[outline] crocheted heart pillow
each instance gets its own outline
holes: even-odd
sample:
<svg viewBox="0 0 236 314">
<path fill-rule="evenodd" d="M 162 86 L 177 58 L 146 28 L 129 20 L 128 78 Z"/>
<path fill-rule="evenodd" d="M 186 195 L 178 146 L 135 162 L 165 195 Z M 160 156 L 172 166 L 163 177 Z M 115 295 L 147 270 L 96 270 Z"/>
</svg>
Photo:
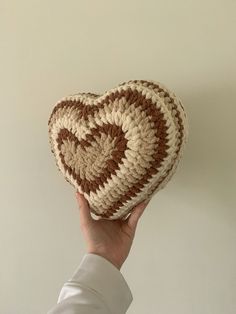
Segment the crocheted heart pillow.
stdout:
<svg viewBox="0 0 236 314">
<path fill-rule="evenodd" d="M 49 141 L 51 150 L 55 157 L 56 165 L 68 182 L 86 198 L 90 206 L 92 217 L 96 219 L 126 219 L 136 204 L 149 199 L 165 186 L 175 172 L 181 158 L 188 136 L 188 124 L 186 115 L 180 99 L 172 92 L 159 82 L 139 80 L 132 80 L 121 84 L 101 95 L 90 93 L 79 93 L 65 97 L 56 103 L 48 121 L 49 131 Z"/>
</svg>

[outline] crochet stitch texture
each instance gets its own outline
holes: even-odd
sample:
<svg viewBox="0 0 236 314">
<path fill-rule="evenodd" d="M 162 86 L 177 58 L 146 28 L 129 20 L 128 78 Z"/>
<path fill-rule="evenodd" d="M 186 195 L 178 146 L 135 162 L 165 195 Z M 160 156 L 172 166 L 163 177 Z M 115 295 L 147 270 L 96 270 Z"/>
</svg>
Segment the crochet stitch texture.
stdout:
<svg viewBox="0 0 236 314">
<path fill-rule="evenodd" d="M 119 85 L 101 95 L 90 93 L 79 93 L 65 97 L 56 103 L 48 121 L 50 147 L 55 159 L 57 167 L 68 182 L 86 198 L 90 206 L 92 217 L 96 219 L 126 219 L 136 204 L 151 198 L 167 184 L 176 170 L 183 153 L 184 148 L 188 138 L 188 123 L 186 114 L 181 101 L 176 95 L 159 82 L 143 80 L 130 80 Z"/>
</svg>

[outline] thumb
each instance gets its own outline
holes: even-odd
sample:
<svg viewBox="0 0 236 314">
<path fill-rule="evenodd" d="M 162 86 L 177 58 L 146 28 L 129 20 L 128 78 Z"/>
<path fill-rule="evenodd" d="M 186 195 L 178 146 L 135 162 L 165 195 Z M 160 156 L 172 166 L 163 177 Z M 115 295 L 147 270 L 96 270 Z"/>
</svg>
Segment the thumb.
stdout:
<svg viewBox="0 0 236 314">
<path fill-rule="evenodd" d="M 127 223 L 130 228 L 134 231 L 136 230 L 137 224 L 145 209 L 149 202 L 149 199 L 148 201 L 144 201 L 140 203 L 134 207 L 129 218 L 128 219 Z"/>
<path fill-rule="evenodd" d="M 90 212 L 90 208 L 88 202 L 85 198 L 83 194 L 81 194 L 78 192 L 76 192 L 76 198 L 79 206 L 80 212 L 79 210 L 80 218 L 81 225 L 89 225 L 87 224 L 91 223 L 92 219 Z"/>
</svg>

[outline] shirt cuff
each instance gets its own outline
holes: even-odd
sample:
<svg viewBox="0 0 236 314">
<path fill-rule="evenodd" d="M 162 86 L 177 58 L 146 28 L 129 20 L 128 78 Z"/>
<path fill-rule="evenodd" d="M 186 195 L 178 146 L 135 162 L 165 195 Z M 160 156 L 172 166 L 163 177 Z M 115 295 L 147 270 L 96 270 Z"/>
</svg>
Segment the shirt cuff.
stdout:
<svg viewBox="0 0 236 314">
<path fill-rule="evenodd" d="M 118 313 L 125 313 L 133 300 L 133 297 L 130 289 L 125 279 L 119 270 L 109 261 L 103 257 L 99 255 L 91 253 L 84 254 L 84 256 L 80 264 L 76 270 L 71 278 L 64 285 L 59 296 L 58 303 L 71 295 L 69 287 L 76 286 L 76 284 L 82 285 L 87 288 L 92 290 L 100 295 L 111 311 L 113 313 L 116 308 Z"/>
</svg>

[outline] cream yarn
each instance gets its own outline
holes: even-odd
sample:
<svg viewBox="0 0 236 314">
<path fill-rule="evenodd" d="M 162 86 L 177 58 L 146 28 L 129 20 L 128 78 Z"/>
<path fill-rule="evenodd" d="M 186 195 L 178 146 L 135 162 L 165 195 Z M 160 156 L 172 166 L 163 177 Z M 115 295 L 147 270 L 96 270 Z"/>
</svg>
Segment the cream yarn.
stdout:
<svg viewBox="0 0 236 314">
<path fill-rule="evenodd" d="M 181 100 L 172 92 L 159 82 L 140 80 L 130 80 L 119 85 L 101 95 L 89 93 L 79 93 L 65 97 L 56 103 L 48 121 L 50 146 L 57 166 L 67 181 L 88 200 L 93 218 L 98 219 L 102 218 L 112 220 L 121 218 L 125 219 L 129 214 L 134 206 L 144 200 L 149 199 L 167 184 L 175 172 L 183 153 L 188 136 L 188 121 Z"/>
</svg>

